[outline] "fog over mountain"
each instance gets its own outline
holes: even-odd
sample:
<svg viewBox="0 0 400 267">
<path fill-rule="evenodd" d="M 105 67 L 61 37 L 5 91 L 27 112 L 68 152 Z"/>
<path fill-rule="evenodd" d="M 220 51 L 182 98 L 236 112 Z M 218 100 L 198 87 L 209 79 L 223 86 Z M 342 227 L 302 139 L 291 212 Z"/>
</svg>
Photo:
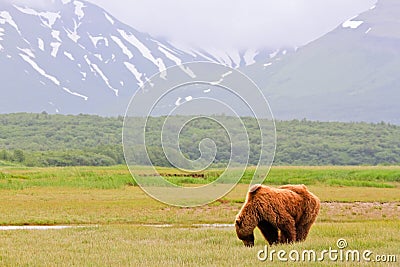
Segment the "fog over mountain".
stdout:
<svg viewBox="0 0 400 267">
<path fill-rule="evenodd" d="M 128 25 L 157 37 L 164 37 L 173 42 L 187 46 L 208 49 L 228 50 L 234 48 L 254 48 L 292 46 L 302 46 L 332 30 L 339 24 L 357 14 L 368 10 L 378 0 L 295 0 L 252 0 L 242 1 L 220 0 L 216 1 L 212 0 L 192 1 L 164 0 L 128 1 L 122 0 L 88 0 L 106 9 Z"/>
</svg>

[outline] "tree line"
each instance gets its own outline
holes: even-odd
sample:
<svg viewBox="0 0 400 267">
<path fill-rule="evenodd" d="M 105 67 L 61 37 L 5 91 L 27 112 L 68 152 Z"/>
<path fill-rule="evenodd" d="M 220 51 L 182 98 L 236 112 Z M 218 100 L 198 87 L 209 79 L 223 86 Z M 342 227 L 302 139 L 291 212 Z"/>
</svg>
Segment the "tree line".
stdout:
<svg viewBox="0 0 400 267">
<path fill-rule="evenodd" d="M 124 164 L 124 158 L 122 142 L 122 135 L 123 117 L 102 117 L 94 115 L 59 115 L 20 113 L 0 114 L 0 162 L 5 163 L 9 162 L 29 166 L 102 166 Z M 305 120 L 275 121 L 277 141 L 274 165 L 400 165 L 400 126 L 383 123 L 374 123 L 354 122 L 350 123 L 309 121 Z M 190 159 L 197 159 L 200 155 L 199 142 L 206 137 L 212 136 L 217 146 L 216 156 L 214 162 L 215 166 L 224 165 L 230 158 L 230 148 L 229 137 L 218 127 L 211 127 L 211 123 L 204 121 L 193 122 L 191 127 L 183 128 L 179 140 L 183 155 Z M 171 166 L 168 160 L 164 155 L 160 144 L 159 131 L 163 124 L 164 118 L 150 118 L 147 130 L 146 147 L 151 161 L 157 166 Z M 257 164 L 259 147 L 259 132 L 256 121 L 251 118 L 243 118 L 248 132 L 250 143 L 250 164 Z M 247 140 L 241 140 L 238 146 L 247 146 Z"/>
</svg>

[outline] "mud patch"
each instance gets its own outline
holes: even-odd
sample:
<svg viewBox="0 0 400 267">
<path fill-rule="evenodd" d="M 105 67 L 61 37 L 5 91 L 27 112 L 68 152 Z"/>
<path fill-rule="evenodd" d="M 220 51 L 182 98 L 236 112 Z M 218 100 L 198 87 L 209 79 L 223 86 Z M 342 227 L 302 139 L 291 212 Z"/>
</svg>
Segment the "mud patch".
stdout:
<svg viewBox="0 0 400 267">
<path fill-rule="evenodd" d="M 193 224 L 192 227 L 201 228 L 230 228 L 234 227 L 234 224 L 221 224 L 216 223 L 212 224 Z"/>
<path fill-rule="evenodd" d="M 373 220 L 382 219 L 400 219 L 400 202 L 389 202 L 385 203 L 375 202 L 355 202 L 351 203 L 333 202 L 325 202 L 321 204 L 321 209 L 319 217 L 323 220 L 338 221 L 348 220 L 369 219 Z"/>
<path fill-rule="evenodd" d="M 141 226 L 149 227 L 160 228 L 166 228 L 173 227 L 173 225 L 171 224 L 142 224 Z"/>
<path fill-rule="evenodd" d="M 97 225 L 85 226 L 80 226 L 56 225 L 48 226 L 42 225 L 38 226 L 32 225 L 28 225 L 24 226 L 0 226 L 0 231 L 20 230 L 57 230 L 82 228 L 95 228 L 99 227 Z"/>
</svg>

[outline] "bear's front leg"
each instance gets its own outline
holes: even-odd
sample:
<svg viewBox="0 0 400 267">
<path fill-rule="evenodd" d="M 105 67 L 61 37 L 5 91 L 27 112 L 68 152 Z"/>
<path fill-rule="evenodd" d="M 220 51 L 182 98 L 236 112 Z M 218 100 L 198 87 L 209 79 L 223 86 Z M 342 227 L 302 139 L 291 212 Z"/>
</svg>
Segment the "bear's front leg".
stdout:
<svg viewBox="0 0 400 267">
<path fill-rule="evenodd" d="M 279 241 L 278 229 L 273 225 L 269 222 L 265 220 L 263 220 L 259 222 L 258 227 L 266 240 L 267 240 L 270 245 L 272 245 L 278 243 Z"/>
<path fill-rule="evenodd" d="M 281 232 L 279 240 L 280 243 L 292 243 L 296 241 L 296 232 L 295 221 L 291 218 L 281 218 L 278 224 L 278 228 L 279 228 Z"/>
</svg>

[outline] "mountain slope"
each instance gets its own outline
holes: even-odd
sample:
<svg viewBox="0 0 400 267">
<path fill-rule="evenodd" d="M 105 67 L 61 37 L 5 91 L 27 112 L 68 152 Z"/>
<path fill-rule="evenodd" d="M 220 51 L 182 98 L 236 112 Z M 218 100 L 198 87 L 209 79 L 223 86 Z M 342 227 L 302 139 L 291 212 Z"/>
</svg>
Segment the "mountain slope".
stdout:
<svg viewBox="0 0 400 267">
<path fill-rule="evenodd" d="M 183 62 L 202 61 L 210 61 L 219 62 L 234 67 L 250 65 L 267 57 L 273 50 L 265 49 L 257 51 L 251 49 L 240 51 L 205 51 L 188 48 L 180 49 L 163 40 L 154 38 L 147 34 L 139 32 L 131 27 L 120 22 L 113 16 L 97 6 L 86 1 L 56 0 L 43 11 L 33 6 L 28 0 L 24 6 L 19 0 L 16 5 L 10 0 L 0 0 L 0 69 L 2 73 L 0 80 L 2 95 L 0 99 L 0 113 L 19 112 L 17 111 L 60 113 L 68 114 L 87 113 L 105 115 L 123 115 L 128 102 L 133 93 L 153 75 Z"/>
<path fill-rule="evenodd" d="M 247 71 L 261 86 L 269 98 L 274 114 L 280 119 L 297 118 L 306 118 L 316 120 L 360 121 L 384 121 L 400 124 L 400 110 L 399 106 L 400 96 L 400 16 L 400 3 L 395 0 L 381 0 L 369 10 L 345 22 L 334 30 L 321 38 L 301 48 L 296 52 L 268 66 L 256 65 Z"/>
<path fill-rule="evenodd" d="M 50 12 L 10 3 L 6 1 L 0 2 L 0 68 L 2 72 L 1 83 L 3 96 L 0 101 L 0 112 L 51 110 L 49 112 L 78 113 L 122 114 L 126 104 L 133 92 L 154 74 L 164 70 L 168 67 L 182 62 L 206 59 L 195 54 L 189 54 L 175 48 L 166 42 L 162 42 L 121 23 L 111 15 L 97 6 L 84 1 L 55 1 Z"/>
</svg>

